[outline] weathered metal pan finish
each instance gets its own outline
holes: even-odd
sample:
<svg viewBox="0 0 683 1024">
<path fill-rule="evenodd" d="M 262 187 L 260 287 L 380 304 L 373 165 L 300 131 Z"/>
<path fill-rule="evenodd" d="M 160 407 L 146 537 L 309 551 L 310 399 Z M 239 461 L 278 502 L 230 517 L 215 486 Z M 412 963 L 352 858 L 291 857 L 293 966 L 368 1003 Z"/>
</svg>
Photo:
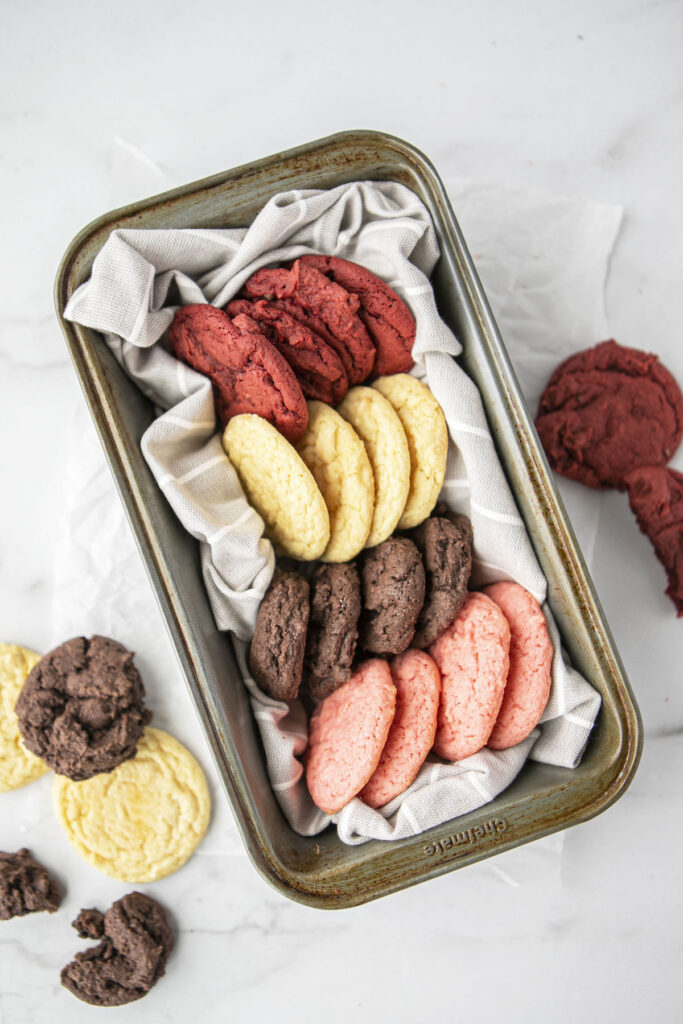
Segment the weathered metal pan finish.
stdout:
<svg viewBox="0 0 683 1024">
<path fill-rule="evenodd" d="M 59 268 L 55 289 L 56 310 L 78 375 L 249 855 L 260 872 L 285 895 L 309 905 L 328 908 L 348 907 L 390 893 L 585 820 L 605 809 L 625 790 L 636 768 L 642 742 L 639 714 L 599 604 L 512 371 L 499 334 L 443 186 L 429 161 L 408 143 L 377 132 L 357 131 L 339 134 L 220 174 L 107 214 L 86 227 L 71 243 Z M 512 786 L 486 807 L 409 840 L 347 847 L 330 830 L 313 840 L 300 837 L 289 828 L 268 785 L 262 753 L 229 637 L 216 631 L 202 581 L 196 542 L 181 528 L 141 456 L 139 440 L 154 416 L 150 405 L 125 375 L 95 332 L 67 322 L 62 315 L 70 295 L 89 275 L 94 258 L 114 228 L 246 227 L 273 193 L 292 188 L 329 188 L 351 180 L 398 180 L 412 189 L 429 208 L 443 252 L 432 279 L 440 312 L 465 347 L 461 363 L 479 386 L 498 450 L 549 585 L 550 602 L 574 664 L 602 694 L 603 706 L 582 763 L 575 771 L 529 763 Z"/>
</svg>

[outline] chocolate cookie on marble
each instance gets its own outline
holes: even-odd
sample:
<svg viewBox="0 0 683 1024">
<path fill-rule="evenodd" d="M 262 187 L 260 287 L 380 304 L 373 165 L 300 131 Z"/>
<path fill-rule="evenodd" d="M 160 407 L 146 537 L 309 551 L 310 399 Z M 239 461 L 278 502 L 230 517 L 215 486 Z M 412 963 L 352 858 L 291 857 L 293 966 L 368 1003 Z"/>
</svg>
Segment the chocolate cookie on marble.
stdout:
<svg viewBox="0 0 683 1024">
<path fill-rule="evenodd" d="M 96 909 L 83 909 L 72 924 L 81 938 L 102 939 L 97 946 L 77 953 L 73 961 L 66 965 L 61 972 L 61 984 L 80 1000 L 95 1006 L 120 1006 L 143 997 L 165 973 L 166 962 L 174 944 L 174 938 L 164 910 L 155 900 L 139 892 L 132 892 L 115 902 L 103 915 Z"/>
<path fill-rule="evenodd" d="M 425 572 L 419 550 L 413 542 L 405 537 L 393 537 L 369 550 L 361 564 L 361 585 L 363 609 L 361 614 L 360 641 L 363 649 L 374 654 L 399 654 L 408 648 L 411 644 L 417 620 L 425 599 Z"/>
<path fill-rule="evenodd" d="M 52 913 L 58 909 L 61 899 L 59 888 L 46 869 L 32 857 L 27 849 L 23 848 L 16 853 L 0 852 L 0 920 L 5 920 L 35 912 L 46 911 Z"/>
<path fill-rule="evenodd" d="M 117 641 L 101 636 L 89 638 L 80 637 L 69 640 L 44 656 L 30 672 L 16 704 L 20 732 L 28 749 L 41 758 L 57 773 L 76 781 L 82 781 L 102 772 L 109 772 L 122 762 L 135 756 L 138 741 L 152 714 L 144 705 L 144 687 L 138 671 L 133 663 L 133 654 Z"/>
<path fill-rule="evenodd" d="M 440 513 L 429 518 L 409 534 L 421 553 L 426 574 L 426 598 L 418 619 L 412 646 L 424 650 L 435 642 L 457 615 L 465 600 L 472 567 L 472 529 L 469 519 L 465 515 Z"/>
<path fill-rule="evenodd" d="M 304 676 L 309 693 L 316 699 L 323 699 L 349 679 L 358 637 L 358 625 L 361 608 L 359 574 L 355 564 L 324 564 L 315 571 L 310 583 L 311 601 L 304 669 Z"/>
<path fill-rule="evenodd" d="M 277 700 L 292 700 L 297 697 L 301 683 L 309 612 L 309 586 L 307 581 L 296 572 L 277 570 L 259 608 L 254 635 L 250 646 L 249 661 L 251 672 L 255 681 L 268 695 Z"/>
</svg>

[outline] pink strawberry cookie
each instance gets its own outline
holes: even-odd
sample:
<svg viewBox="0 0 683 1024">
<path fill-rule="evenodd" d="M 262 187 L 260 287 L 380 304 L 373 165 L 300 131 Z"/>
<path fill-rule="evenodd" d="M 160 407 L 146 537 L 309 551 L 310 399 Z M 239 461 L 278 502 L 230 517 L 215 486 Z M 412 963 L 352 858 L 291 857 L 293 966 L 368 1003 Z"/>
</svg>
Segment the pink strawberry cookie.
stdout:
<svg viewBox="0 0 683 1024">
<path fill-rule="evenodd" d="M 441 678 L 436 662 L 422 650 L 410 649 L 393 659 L 390 665 L 391 673 L 397 691 L 395 715 L 377 769 L 358 796 L 373 809 L 383 806 L 410 786 L 434 743 L 441 686 Z"/>
<path fill-rule="evenodd" d="M 442 692 L 437 721 L 437 730 L 434 748 L 437 754 L 451 761 L 461 760 L 477 752 L 486 744 L 500 710 L 509 667 L 510 629 L 506 618 L 495 602 L 481 593 L 470 593 L 456 618 L 429 650 L 441 672 Z"/>
<path fill-rule="evenodd" d="M 484 593 L 499 606 L 509 623 L 511 634 L 509 674 L 500 711 L 488 741 L 488 746 L 493 749 L 506 749 L 524 740 L 536 726 L 547 704 L 550 689 L 553 649 L 542 610 L 535 598 L 522 586 L 513 582 L 502 582 L 485 587 Z"/>
<path fill-rule="evenodd" d="M 340 810 L 365 786 L 377 767 L 395 712 L 396 692 L 388 664 L 380 659 L 371 659 L 361 664 L 349 680 L 318 705 L 311 719 L 309 733 L 309 744 L 306 756 L 306 780 L 313 802 L 328 815 Z"/>
</svg>

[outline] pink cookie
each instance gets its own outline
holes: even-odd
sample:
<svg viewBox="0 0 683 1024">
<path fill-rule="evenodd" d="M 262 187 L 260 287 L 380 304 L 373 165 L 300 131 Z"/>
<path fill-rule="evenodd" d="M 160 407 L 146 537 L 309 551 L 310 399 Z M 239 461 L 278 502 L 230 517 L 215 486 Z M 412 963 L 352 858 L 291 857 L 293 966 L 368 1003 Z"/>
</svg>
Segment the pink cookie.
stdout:
<svg viewBox="0 0 683 1024">
<path fill-rule="evenodd" d="M 511 582 L 501 582 L 485 588 L 483 592 L 499 606 L 509 623 L 511 634 L 509 674 L 500 711 L 488 741 L 489 748 L 500 750 L 506 749 L 524 740 L 536 726 L 547 704 L 550 689 L 553 649 L 542 610 L 535 598 L 521 585 Z"/>
<path fill-rule="evenodd" d="M 358 796 L 373 809 L 382 806 L 411 786 L 434 742 L 441 685 L 441 677 L 436 663 L 423 651 L 410 649 L 393 659 L 390 665 L 392 678 L 396 687 L 396 710 L 386 743 L 376 770 Z"/>
<path fill-rule="evenodd" d="M 435 752 L 451 761 L 461 760 L 477 752 L 486 744 L 499 712 L 509 668 L 510 628 L 506 618 L 493 600 L 481 593 L 470 593 L 455 620 L 429 650 L 442 674 L 442 694 L 438 713 Z"/>
<path fill-rule="evenodd" d="M 311 719 L 306 764 L 306 780 L 313 802 L 328 815 L 340 810 L 363 788 L 377 767 L 394 715 L 396 700 L 396 692 L 387 663 L 379 659 L 371 659 L 361 664 L 349 680 L 318 705 Z"/>
</svg>

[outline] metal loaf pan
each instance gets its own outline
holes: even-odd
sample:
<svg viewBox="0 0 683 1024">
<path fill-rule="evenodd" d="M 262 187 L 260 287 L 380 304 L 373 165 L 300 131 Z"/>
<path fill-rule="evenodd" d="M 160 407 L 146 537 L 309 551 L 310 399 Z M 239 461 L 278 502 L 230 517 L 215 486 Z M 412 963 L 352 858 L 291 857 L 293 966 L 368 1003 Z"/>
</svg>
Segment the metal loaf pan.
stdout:
<svg viewBox="0 0 683 1024">
<path fill-rule="evenodd" d="M 214 758 L 251 860 L 268 881 L 290 898 L 319 908 L 342 908 L 365 902 L 584 821 L 608 807 L 625 789 L 636 769 L 642 741 L 639 715 L 614 644 L 514 376 L 500 336 L 446 194 L 434 168 L 418 150 L 396 138 L 367 130 L 338 134 L 223 173 L 109 213 L 90 224 L 70 243 L 56 279 L 56 307 L 64 335 Z M 288 827 L 269 785 L 261 746 L 228 636 L 216 630 L 202 581 L 196 542 L 181 528 L 141 456 L 140 438 L 154 416 L 151 406 L 124 373 L 95 332 L 63 320 L 67 299 L 89 275 L 94 258 L 114 228 L 247 227 L 273 193 L 294 188 L 329 188 L 351 180 L 397 180 L 414 191 L 430 211 L 442 252 L 432 280 L 439 311 L 464 346 L 461 363 L 480 389 L 497 449 L 549 585 L 549 599 L 572 662 L 602 694 L 603 706 L 581 765 L 575 771 L 528 763 L 516 781 L 491 804 L 411 839 L 350 847 L 341 843 L 332 828 L 314 839 L 301 838 Z"/>
</svg>

